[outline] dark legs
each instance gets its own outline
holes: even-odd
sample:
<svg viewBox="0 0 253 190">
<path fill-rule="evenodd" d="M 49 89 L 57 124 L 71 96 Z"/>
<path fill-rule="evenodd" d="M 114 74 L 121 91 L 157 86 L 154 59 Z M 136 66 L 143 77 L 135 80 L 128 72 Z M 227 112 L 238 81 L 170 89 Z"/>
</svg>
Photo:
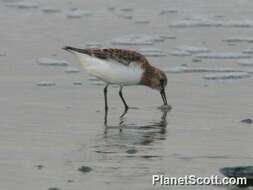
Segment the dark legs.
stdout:
<svg viewBox="0 0 253 190">
<path fill-rule="evenodd" d="M 125 107 L 125 110 L 126 112 L 129 108 L 122 94 L 122 92 L 123 86 L 120 86 L 119 96 L 120 96 L 123 102 Z"/>
<path fill-rule="evenodd" d="M 105 106 L 105 110 L 108 110 L 108 106 L 107 95 L 107 89 L 109 85 L 108 83 L 104 88 L 104 96 Z M 125 108 L 125 110 L 129 110 L 127 109 L 129 108 L 123 96 L 122 92 L 123 86 L 120 86 L 120 88 L 119 95 L 124 104 Z"/>
<path fill-rule="evenodd" d="M 108 108 L 107 93 L 107 89 L 109 85 L 108 83 L 104 88 L 104 94 L 105 108 L 105 112 L 104 123 L 106 126 L 107 122 Z M 124 113 L 119 117 L 123 117 L 127 112 L 129 108 L 123 96 L 122 92 L 123 86 L 120 86 L 119 95 L 124 104 L 125 108 Z"/>
<path fill-rule="evenodd" d="M 104 89 L 104 93 L 105 107 L 105 111 L 104 124 L 107 125 L 107 121 L 108 109 L 107 94 L 107 89 L 109 85 L 110 84 L 107 84 Z"/>
<path fill-rule="evenodd" d="M 107 84 L 104 89 L 104 94 L 105 106 L 105 110 L 108 110 L 108 106 L 107 97 L 107 89 L 109 85 L 110 84 Z"/>
<path fill-rule="evenodd" d="M 105 109 L 105 114 L 104 123 L 107 124 L 107 120 L 108 108 L 107 93 L 107 89 L 109 85 L 108 83 L 104 88 L 104 93 Z M 120 116 L 122 117 L 126 114 L 129 108 L 123 96 L 122 92 L 123 86 L 120 86 L 119 95 L 124 104 L 125 108 L 124 113 Z"/>
<path fill-rule="evenodd" d="M 110 84 L 107 84 L 104 89 L 104 94 L 105 108 L 104 123 L 105 127 L 106 127 L 104 132 L 106 135 L 107 131 L 107 127 L 110 127 L 107 125 L 108 109 L 107 93 L 107 89 L 109 85 Z M 124 123 L 124 119 L 123 118 L 126 114 L 129 108 L 122 94 L 122 88 L 124 87 L 120 86 L 119 96 L 120 96 L 124 104 L 125 108 L 124 112 L 123 113 L 120 117 L 120 132 L 122 131 L 122 127 Z"/>
</svg>

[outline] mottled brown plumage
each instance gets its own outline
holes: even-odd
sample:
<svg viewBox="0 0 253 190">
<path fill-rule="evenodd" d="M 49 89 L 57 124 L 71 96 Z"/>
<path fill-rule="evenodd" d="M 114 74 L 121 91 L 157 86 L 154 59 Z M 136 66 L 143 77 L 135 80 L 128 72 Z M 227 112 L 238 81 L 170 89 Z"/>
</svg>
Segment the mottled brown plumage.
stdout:
<svg viewBox="0 0 253 190">
<path fill-rule="evenodd" d="M 132 64 L 136 65 L 136 64 L 140 66 L 140 67 L 143 71 L 140 75 L 139 74 L 140 78 L 135 84 L 144 85 L 160 91 L 162 97 L 165 105 L 166 104 L 167 106 L 167 102 L 165 92 L 165 87 L 167 84 L 167 79 L 166 74 L 162 71 L 160 69 L 156 68 L 149 63 L 145 56 L 135 51 L 131 50 L 111 48 L 100 49 L 96 48 L 81 49 L 67 46 L 62 49 L 72 52 L 77 52 L 79 53 L 88 55 L 102 60 L 106 60 L 108 63 L 111 62 L 118 64 L 121 64 L 129 68 Z M 121 93 L 122 87 L 125 84 L 120 82 L 118 83 L 121 87 L 120 93 Z M 108 85 L 111 84 L 116 84 L 108 81 L 105 81 L 108 83 L 105 89 L 106 90 Z M 121 94 L 120 95 L 121 97 L 126 107 L 128 107 L 127 106 Z M 106 94 L 105 92 L 105 96 L 106 98 Z M 106 75 L 109 76 L 111 75 Z"/>
<path fill-rule="evenodd" d="M 143 68 L 144 72 L 141 80 L 140 83 L 141 84 L 151 87 L 151 88 L 160 90 L 161 88 L 161 81 L 163 81 L 163 85 L 165 85 L 166 87 L 167 82 L 167 78 L 164 72 L 157 68 L 156 68 L 149 64 L 149 63 L 145 56 L 140 53 L 136 52 L 137 51 L 123 49 L 109 48 L 103 49 L 93 48 L 83 49 L 75 48 L 71 47 L 71 50 L 91 56 L 101 59 L 110 59 L 118 62 L 127 66 L 131 63 L 134 62 L 138 64 Z"/>
<path fill-rule="evenodd" d="M 71 48 L 71 49 L 80 53 L 86 54 L 91 56 L 96 57 L 100 59 L 110 59 L 115 60 L 125 65 L 129 65 L 132 62 L 139 62 L 143 64 L 148 64 L 148 62 L 146 58 L 141 54 L 135 51 L 131 50 L 120 49 L 112 48 L 103 49 L 93 48 L 83 49 L 75 48 Z"/>
</svg>

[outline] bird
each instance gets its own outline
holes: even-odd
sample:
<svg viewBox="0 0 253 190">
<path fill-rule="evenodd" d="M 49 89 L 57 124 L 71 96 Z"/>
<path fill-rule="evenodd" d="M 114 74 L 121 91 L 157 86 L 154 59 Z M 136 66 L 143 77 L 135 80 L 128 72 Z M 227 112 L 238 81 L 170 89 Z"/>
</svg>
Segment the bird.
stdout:
<svg viewBox="0 0 253 190">
<path fill-rule="evenodd" d="M 78 58 L 81 65 L 86 72 L 91 75 L 105 82 L 106 84 L 104 88 L 104 94 L 105 110 L 108 110 L 107 91 L 108 85 L 119 85 L 119 95 L 125 107 L 125 111 L 129 109 L 129 107 L 125 100 L 123 96 L 122 90 L 124 86 L 137 85 L 143 85 L 159 91 L 163 101 L 165 107 L 168 106 L 165 90 L 167 83 L 167 77 L 165 72 L 151 65 L 145 56 L 138 52 L 133 50 L 112 48 L 92 48 L 82 49 L 74 47 L 68 46 L 61 48 L 73 54 Z"/>
</svg>

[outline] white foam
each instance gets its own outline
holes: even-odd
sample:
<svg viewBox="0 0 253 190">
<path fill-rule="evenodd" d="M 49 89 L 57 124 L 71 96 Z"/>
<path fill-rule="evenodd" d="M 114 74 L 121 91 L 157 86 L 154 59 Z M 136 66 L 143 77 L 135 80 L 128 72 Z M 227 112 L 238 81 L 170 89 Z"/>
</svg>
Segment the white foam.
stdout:
<svg viewBox="0 0 253 190">
<path fill-rule="evenodd" d="M 39 7 L 39 5 L 35 3 L 29 2 L 25 2 L 26 1 L 22 2 L 13 2 L 8 4 L 4 4 L 6 5 L 4 6 L 17 8 L 24 9 L 34 9 Z"/>
<path fill-rule="evenodd" d="M 168 39 L 176 39 L 176 36 L 166 35 L 160 35 L 160 38 L 165 40 Z"/>
<path fill-rule="evenodd" d="M 102 86 L 106 84 L 106 83 L 100 80 L 98 81 L 92 81 L 91 84 L 99 86 Z"/>
<path fill-rule="evenodd" d="M 226 21 L 222 20 L 214 20 L 206 18 L 201 18 L 196 19 L 192 18 L 193 19 L 185 19 L 176 21 L 169 25 L 169 26 L 174 27 L 211 27 L 243 27 L 241 28 L 248 27 L 253 27 L 253 22 L 250 20 L 230 20 Z"/>
<path fill-rule="evenodd" d="M 127 12 L 132 12 L 134 9 L 130 7 L 124 7 L 126 8 L 121 8 L 120 11 Z"/>
<path fill-rule="evenodd" d="M 163 15 L 171 14 L 178 13 L 178 10 L 174 9 L 168 9 L 160 11 L 161 12 L 158 14 Z"/>
<path fill-rule="evenodd" d="M 124 12 L 120 12 L 122 13 L 118 13 L 117 16 L 120 18 L 129 19 L 129 20 L 133 18 L 133 17 L 130 13 Z"/>
<path fill-rule="evenodd" d="M 252 43 L 253 42 L 253 38 L 249 37 L 232 37 L 225 39 L 222 41 L 234 43 L 237 42 L 247 42 Z"/>
<path fill-rule="evenodd" d="M 184 50 L 175 50 L 169 53 L 169 54 L 173 56 L 190 56 L 193 54 Z"/>
<path fill-rule="evenodd" d="M 80 18 L 84 16 L 91 16 L 93 13 L 91 11 L 85 10 L 75 9 L 73 9 L 69 11 L 66 13 L 66 16 L 69 18 Z"/>
<path fill-rule="evenodd" d="M 196 55 L 197 58 L 206 59 L 237 59 L 250 58 L 251 56 L 249 55 L 240 53 L 228 52 L 223 53 L 219 52 L 213 52 L 211 53 L 203 53 Z"/>
<path fill-rule="evenodd" d="M 137 50 L 139 51 L 139 52 L 146 56 L 155 57 L 160 57 L 168 55 L 163 51 L 161 49 L 155 48 L 142 48 Z"/>
<path fill-rule="evenodd" d="M 229 20 L 231 21 L 227 21 L 221 22 L 221 26 L 226 27 L 235 27 L 244 28 L 253 27 L 253 22 L 250 20 Z"/>
<path fill-rule="evenodd" d="M 253 48 L 248 48 L 244 50 L 243 49 L 242 53 L 249 54 L 253 54 Z"/>
<path fill-rule="evenodd" d="M 54 13 L 58 13 L 62 11 L 59 9 L 54 8 L 50 7 L 43 7 L 45 8 L 41 8 L 41 12 L 42 11 L 45 13 L 49 13 L 47 14 Z"/>
<path fill-rule="evenodd" d="M 97 78 L 92 76 L 89 76 L 88 79 L 90 81 L 101 81 Z"/>
<path fill-rule="evenodd" d="M 50 66 L 68 66 L 68 63 L 67 62 L 63 60 L 59 60 L 51 58 L 39 58 L 37 61 L 37 62 L 39 65 Z"/>
<path fill-rule="evenodd" d="M 1 0 L 4 2 L 10 3 L 21 2 L 23 0 Z"/>
<path fill-rule="evenodd" d="M 205 47 L 191 46 L 184 45 L 184 46 L 177 47 L 176 49 L 180 51 L 187 52 L 188 52 L 192 54 L 199 53 L 206 53 L 211 51 L 209 49 Z"/>
<path fill-rule="evenodd" d="M 65 73 L 77 73 L 81 71 L 79 69 L 75 67 L 70 66 L 66 68 Z"/>
<path fill-rule="evenodd" d="M 219 80 L 234 79 L 239 79 L 251 77 L 251 74 L 250 74 L 246 72 L 233 72 L 231 73 L 217 73 L 205 75 L 203 78 L 205 79 L 212 80 Z"/>
<path fill-rule="evenodd" d="M 219 24 L 212 21 L 213 20 L 203 19 L 182 19 L 184 20 L 180 20 L 176 21 L 169 25 L 169 26 L 174 27 L 215 27 L 213 26 L 218 27 L 219 25 Z"/>
<path fill-rule="evenodd" d="M 127 35 L 120 37 L 116 38 L 112 40 L 112 44 L 119 45 L 151 45 L 155 43 L 156 42 L 162 41 L 166 40 L 162 38 L 162 37 L 154 35 L 142 34 L 129 34 L 131 35 Z"/>
<path fill-rule="evenodd" d="M 38 86 L 44 86 L 42 87 L 50 86 L 54 86 L 57 84 L 55 82 L 51 81 L 40 81 L 42 82 L 38 82 L 37 85 Z"/>
<path fill-rule="evenodd" d="M 162 69 L 167 73 L 183 73 L 187 71 L 188 67 L 180 66 L 175 66 L 177 67 L 166 68 L 168 69 Z"/>
<path fill-rule="evenodd" d="M 82 81 L 75 81 L 74 80 L 73 85 L 78 85 L 76 86 L 80 85 L 78 86 L 82 85 Z"/>
<path fill-rule="evenodd" d="M 139 17 L 140 18 L 135 18 L 135 23 L 138 24 L 149 24 L 150 22 L 147 18 L 143 18 Z"/>
<path fill-rule="evenodd" d="M 86 42 L 86 47 L 89 48 L 100 48 L 102 45 L 100 43 L 96 42 L 88 42 L 87 44 Z"/>
<path fill-rule="evenodd" d="M 244 66 L 253 66 L 253 59 L 241 59 L 243 60 L 239 60 L 238 63 L 239 65 Z"/>
</svg>

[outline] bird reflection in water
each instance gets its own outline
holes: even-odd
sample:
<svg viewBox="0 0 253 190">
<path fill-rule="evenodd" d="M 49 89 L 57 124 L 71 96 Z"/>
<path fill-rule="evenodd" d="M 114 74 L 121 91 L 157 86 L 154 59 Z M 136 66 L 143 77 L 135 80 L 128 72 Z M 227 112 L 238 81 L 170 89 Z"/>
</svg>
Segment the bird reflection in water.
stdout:
<svg viewBox="0 0 253 190">
<path fill-rule="evenodd" d="M 162 135 L 166 133 L 167 121 L 167 113 L 172 109 L 162 109 L 161 107 L 160 112 L 161 110 L 161 116 L 159 120 L 155 122 L 147 122 L 149 123 L 143 125 L 135 124 L 130 124 L 126 123 L 126 117 L 129 110 L 127 109 L 124 110 L 124 111 L 119 118 L 119 124 L 117 125 L 109 125 L 108 122 L 108 111 L 105 111 L 104 122 L 105 130 L 104 132 L 105 136 L 103 137 L 107 138 L 108 136 L 108 131 L 114 129 L 119 130 L 120 134 L 123 133 L 123 130 L 134 129 L 138 130 L 142 130 L 145 132 L 140 136 L 144 137 L 138 140 L 141 140 L 137 143 L 139 144 L 146 145 L 151 143 L 152 141 L 153 143 L 154 135 L 156 139 L 157 138 L 157 134 L 160 135 Z"/>
</svg>

